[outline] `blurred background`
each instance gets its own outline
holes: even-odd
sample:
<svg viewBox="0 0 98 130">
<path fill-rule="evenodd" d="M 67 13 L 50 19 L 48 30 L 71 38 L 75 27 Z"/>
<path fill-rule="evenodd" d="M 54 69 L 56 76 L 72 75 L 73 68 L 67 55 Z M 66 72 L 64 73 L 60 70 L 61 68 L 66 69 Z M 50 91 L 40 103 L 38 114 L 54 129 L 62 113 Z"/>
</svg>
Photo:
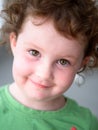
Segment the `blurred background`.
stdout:
<svg viewBox="0 0 98 130">
<path fill-rule="evenodd" d="M 79 80 L 75 80 L 73 84 L 72 83 L 72 87 L 63 95 L 65 95 L 76 100 L 80 105 L 87 107 L 89 107 L 89 108 L 98 118 L 98 69 L 96 68 L 91 71 L 88 71 L 84 73 L 82 73 L 82 77 L 80 76 L 78 76 L 75 78 Z M 9 84 L 13 82 L 12 73 L 12 65 L 13 57 L 10 52 L 9 52 L 5 46 L 0 46 L 0 86 L 4 85 L 5 84 Z M 2 6 L 6 0 L 0 0 L 0 9 L 2 9 Z M 2 25 L 2 19 L 0 19 L 0 28 Z M 96 3 L 98 4 L 98 0 L 97 1 Z M 8 3 L 9 0 L 7 0 Z M 85 77 L 85 81 L 84 79 Z"/>
</svg>

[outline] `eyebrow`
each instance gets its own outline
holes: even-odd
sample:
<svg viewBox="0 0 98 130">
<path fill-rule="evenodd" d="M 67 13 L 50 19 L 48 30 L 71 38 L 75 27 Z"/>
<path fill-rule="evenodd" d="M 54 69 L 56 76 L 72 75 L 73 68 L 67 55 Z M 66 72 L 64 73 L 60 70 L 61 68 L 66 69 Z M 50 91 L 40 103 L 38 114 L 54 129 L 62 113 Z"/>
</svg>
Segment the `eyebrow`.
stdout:
<svg viewBox="0 0 98 130">
<path fill-rule="evenodd" d="M 65 56 L 60 56 L 62 57 L 66 59 L 66 58 L 69 59 L 74 59 L 75 60 L 79 58 L 72 55 L 67 55 Z"/>
<path fill-rule="evenodd" d="M 25 40 L 25 46 L 28 47 L 33 48 L 33 47 L 38 49 L 39 50 L 43 50 L 44 51 L 42 48 L 36 45 L 32 42 L 27 43 Z"/>
</svg>

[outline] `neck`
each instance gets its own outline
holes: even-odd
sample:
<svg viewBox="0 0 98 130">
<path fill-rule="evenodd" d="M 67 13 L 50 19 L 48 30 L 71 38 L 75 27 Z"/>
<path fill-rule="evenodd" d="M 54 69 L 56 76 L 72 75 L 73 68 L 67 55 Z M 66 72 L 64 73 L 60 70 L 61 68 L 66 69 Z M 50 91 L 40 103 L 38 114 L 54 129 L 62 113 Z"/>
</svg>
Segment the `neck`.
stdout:
<svg viewBox="0 0 98 130">
<path fill-rule="evenodd" d="M 54 111 L 60 109 L 64 107 L 65 103 L 66 102 L 64 97 L 62 96 L 60 96 L 60 97 L 52 99 L 53 100 L 46 101 L 42 102 L 44 101 L 34 102 L 33 101 L 33 106 L 31 103 L 30 107 L 31 105 L 33 109 L 41 110 L 48 111 Z"/>
</svg>

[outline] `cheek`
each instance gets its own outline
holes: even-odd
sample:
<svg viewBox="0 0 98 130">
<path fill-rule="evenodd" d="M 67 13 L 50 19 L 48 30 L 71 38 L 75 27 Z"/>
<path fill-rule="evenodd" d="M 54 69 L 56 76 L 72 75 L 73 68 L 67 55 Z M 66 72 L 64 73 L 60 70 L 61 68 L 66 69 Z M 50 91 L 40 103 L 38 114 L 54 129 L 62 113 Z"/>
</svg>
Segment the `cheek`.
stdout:
<svg viewBox="0 0 98 130">
<path fill-rule="evenodd" d="M 65 70 L 67 71 L 61 73 L 60 71 L 57 75 L 57 76 L 56 80 L 57 78 L 57 82 L 60 86 L 64 86 L 69 87 L 72 83 L 75 77 L 76 72 L 74 71 L 69 71 Z"/>
<path fill-rule="evenodd" d="M 24 76 L 29 75 L 32 71 L 32 67 L 31 69 L 29 61 L 25 61 L 27 60 L 20 57 L 18 59 L 18 57 L 14 59 L 13 64 L 13 73 L 19 75 Z"/>
</svg>

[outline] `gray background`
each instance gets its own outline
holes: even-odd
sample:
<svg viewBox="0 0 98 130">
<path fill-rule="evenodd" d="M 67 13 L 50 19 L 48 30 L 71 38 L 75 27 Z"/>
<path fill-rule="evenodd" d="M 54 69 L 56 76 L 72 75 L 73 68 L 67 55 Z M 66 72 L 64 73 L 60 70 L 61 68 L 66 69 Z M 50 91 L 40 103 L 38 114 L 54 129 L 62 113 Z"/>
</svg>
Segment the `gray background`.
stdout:
<svg viewBox="0 0 98 130">
<path fill-rule="evenodd" d="M 82 75 L 86 76 L 85 77 L 85 82 L 80 86 L 78 86 L 75 82 L 71 85 L 73 86 L 64 94 L 70 97 L 75 99 L 79 104 L 85 106 L 85 107 L 89 107 L 96 116 L 98 117 L 98 69 L 94 69 L 93 71 L 89 71 Z M 4 84 L 11 83 L 13 81 L 11 69 L 12 67 L 12 63 L 13 57 L 7 50 L 4 46 L 2 47 L 0 47 L 0 86 L 2 86 Z M 0 0 L 0 8 L 2 8 L 2 1 L 4 0 Z M 2 22 L 0 19 L 0 27 L 2 23 Z"/>
</svg>

